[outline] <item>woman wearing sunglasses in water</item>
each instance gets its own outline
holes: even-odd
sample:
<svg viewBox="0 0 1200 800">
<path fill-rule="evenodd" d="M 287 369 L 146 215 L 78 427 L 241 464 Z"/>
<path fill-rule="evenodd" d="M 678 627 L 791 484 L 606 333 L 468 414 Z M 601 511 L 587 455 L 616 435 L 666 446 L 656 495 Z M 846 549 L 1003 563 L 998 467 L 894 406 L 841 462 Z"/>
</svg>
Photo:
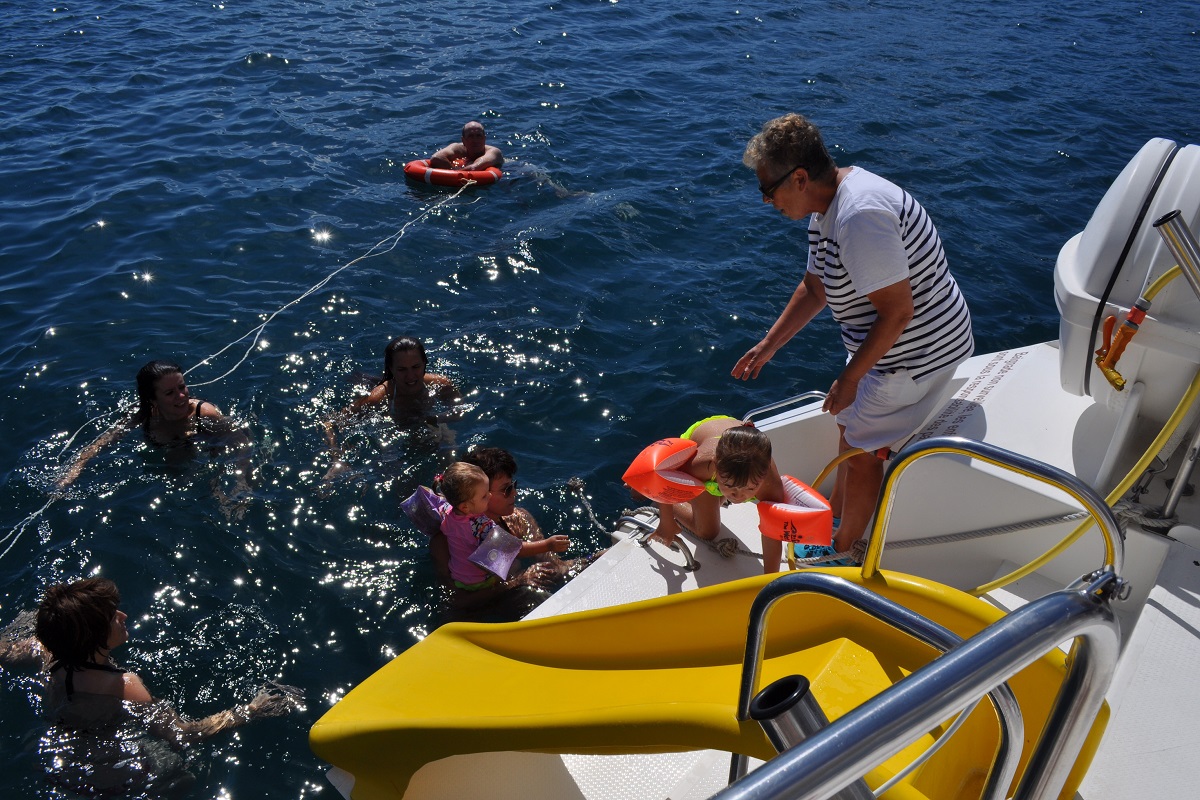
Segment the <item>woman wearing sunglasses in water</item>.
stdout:
<svg viewBox="0 0 1200 800">
<path fill-rule="evenodd" d="M 546 537 L 529 510 L 517 506 L 516 462 L 512 455 L 502 448 L 482 447 L 473 449 L 461 458 L 464 462 L 480 467 L 488 477 L 490 484 L 490 495 L 486 515 L 499 526 L 512 535 L 528 542 L 546 539 L 562 541 L 562 548 L 552 546 L 550 551 L 539 555 L 531 566 L 510 578 L 508 583 L 514 586 L 529 586 L 548 589 L 553 588 L 578 572 L 597 557 L 599 553 L 586 558 L 564 559 L 558 553 L 568 545 L 568 537 L 561 535 Z M 436 536 L 430 543 L 431 556 L 438 571 L 446 580 L 449 576 L 449 554 L 444 537 Z"/>
</svg>

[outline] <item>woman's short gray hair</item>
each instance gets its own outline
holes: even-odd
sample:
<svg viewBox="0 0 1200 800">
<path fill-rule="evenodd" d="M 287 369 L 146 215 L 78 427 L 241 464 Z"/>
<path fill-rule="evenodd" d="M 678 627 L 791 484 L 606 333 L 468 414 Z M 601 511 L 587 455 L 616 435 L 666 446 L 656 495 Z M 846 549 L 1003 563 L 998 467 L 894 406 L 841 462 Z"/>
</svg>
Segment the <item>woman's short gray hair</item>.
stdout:
<svg viewBox="0 0 1200 800">
<path fill-rule="evenodd" d="M 800 114 L 791 113 L 768 121 L 758 133 L 747 144 L 743 157 L 744 164 L 752 169 L 764 168 L 774 174 L 781 174 L 785 171 L 802 167 L 806 169 L 811 180 L 819 181 L 830 177 L 837 167 L 825 146 L 817 126 Z"/>
</svg>

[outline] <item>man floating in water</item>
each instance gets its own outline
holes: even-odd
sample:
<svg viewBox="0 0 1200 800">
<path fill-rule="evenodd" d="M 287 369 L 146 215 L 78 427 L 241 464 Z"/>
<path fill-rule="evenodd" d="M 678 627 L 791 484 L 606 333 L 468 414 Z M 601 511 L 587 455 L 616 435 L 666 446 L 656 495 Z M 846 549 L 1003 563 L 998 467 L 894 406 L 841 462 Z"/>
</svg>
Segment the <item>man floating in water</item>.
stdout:
<svg viewBox="0 0 1200 800">
<path fill-rule="evenodd" d="M 461 143 L 453 143 L 440 150 L 429 158 L 429 166 L 436 169 L 482 170 L 492 167 L 500 167 L 505 163 L 500 149 L 486 143 L 486 133 L 483 125 L 477 121 L 470 121 L 463 126 Z"/>
</svg>

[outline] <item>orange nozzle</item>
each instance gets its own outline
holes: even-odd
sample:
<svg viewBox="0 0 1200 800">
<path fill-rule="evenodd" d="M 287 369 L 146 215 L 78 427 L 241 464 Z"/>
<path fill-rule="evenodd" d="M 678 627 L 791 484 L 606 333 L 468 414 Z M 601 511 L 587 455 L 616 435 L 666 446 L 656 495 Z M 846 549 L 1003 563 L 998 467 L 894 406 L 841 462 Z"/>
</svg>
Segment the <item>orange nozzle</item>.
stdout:
<svg viewBox="0 0 1200 800">
<path fill-rule="evenodd" d="M 1097 358 L 1097 365 L 1106 356 L 1110 348 L 1114 326 L 1116 321 L 1115 315 L 1111 315 L 1106 317 L 1103 323 L 1102 334 L 1102 346 L 1095 351 Z"/>
</svg>

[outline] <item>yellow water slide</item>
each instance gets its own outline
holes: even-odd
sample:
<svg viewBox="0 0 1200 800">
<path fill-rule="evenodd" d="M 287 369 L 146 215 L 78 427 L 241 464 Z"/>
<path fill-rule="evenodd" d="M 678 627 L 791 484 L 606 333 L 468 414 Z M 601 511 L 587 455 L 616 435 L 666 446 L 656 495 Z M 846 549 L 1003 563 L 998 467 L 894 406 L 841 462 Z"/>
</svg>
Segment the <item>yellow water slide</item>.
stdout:
<svg viewBox="0 0 1200 800">
<path fill-rule="evenodd" d="M 510 624 L 451 624 L 439 629 L 352 690 L 311 728 L 310 745 L 317 755 L 354 776 L 353 800 L 404 797 L 412 778 L 424 765 L 457 755 L 505 752 L 594 754 L 653 753 L 716 749 L 767 759 L 775 753 L 757 723 L 736 721 L 737 696 L 750 606 L 761 587 L 775 576 L 766 575 L 634 604 Z M 792 673 L 809 677 L 814 695 L 833 720 L 936 657 L 930 648 L 838 600 L 816 594 L 796 594 L 781 600 L 770 615 L 760 686 Z M 886 795 L 891 800 L 977 798 L 998 743 L 998 724 L 986 702 L 936 755 Z M 881 571 L 867 584 L 870 589 L 967 637 L 999 618 L 1002 613 L 984 602 L 956 590 L 913 577 Z M 1022 769 L 1066 671 L 1062 654 L 1056 650 L 1010 680 L 1025 716 Z M 866 775 L 869 786 L 879 786 L 932 742 L 934 732 Z M 1104 709 L 1063 796 L 1071 796 L 1095 748 L 1108 712 Z M 861 583 L 857 569 L 826 570 Z"/>
</svg>

